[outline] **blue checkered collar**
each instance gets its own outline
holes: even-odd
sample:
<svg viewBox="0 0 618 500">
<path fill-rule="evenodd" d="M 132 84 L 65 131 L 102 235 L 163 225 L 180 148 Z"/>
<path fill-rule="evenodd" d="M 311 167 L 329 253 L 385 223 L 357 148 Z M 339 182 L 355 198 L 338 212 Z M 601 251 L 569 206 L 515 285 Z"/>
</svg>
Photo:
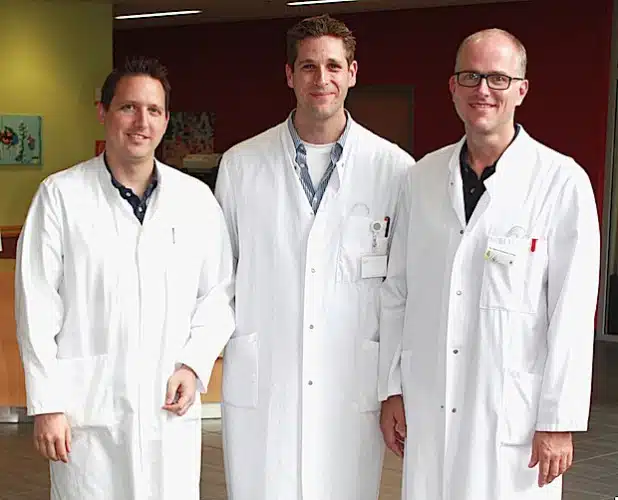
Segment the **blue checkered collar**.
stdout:
<svg viewBox="0 0 618 500">
<path fill-rule="evenodd" d="M 346 109 L 345 113 L 346 117 L 346 124 L 344 130 L 336 142 L 331 151 L 331 160 L 333 164 L 336 164 L 340 159 L 343 153 L 344 148 L 351 126 L 352 121 L 349 113 Z M 288 129 L 294 145 L 294 156 L 297 160 L 300 154 L 306 158 L 306 148 L 295 127 L 293 121 L 296 111 L 294 109 L 290 114 L 287 120 Z"/>
</svg>

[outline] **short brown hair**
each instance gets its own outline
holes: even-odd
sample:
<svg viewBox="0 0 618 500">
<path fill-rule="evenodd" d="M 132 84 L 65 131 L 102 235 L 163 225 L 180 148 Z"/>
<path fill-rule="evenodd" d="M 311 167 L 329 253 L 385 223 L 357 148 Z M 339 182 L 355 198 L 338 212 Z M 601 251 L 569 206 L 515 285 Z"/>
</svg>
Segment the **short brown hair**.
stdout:
<svg viewBox="0 0 618 500">
<path fill-rule="evenodd" d="M 167 77 L 167 68 L 161 64 L 158 60 L 152 58 L 138 57 L 126 59 L 124 67 L 114 69 L 107 77 L 101 89 L 101 104 L 104 110 L 108 110 L 115 93 L 118 82 L 124 77 L 145 75 L 150 77 L 159 81 L 163 87 L 165 94 L 165 112 L 169 112 L 169 104 L 171 91 L 171 87 Z"/>
<path fill-rule="evenodd" d="M 324 36 L 330 36 L 338 38 L 342 40 L 346 53 L 346 59 L 350 65 L 354 59 L 356 44 L 356 40 L 351 31 L 344 23 L 331 17 L 327 14 L 319 16 L 303 19 L 287 31 L 287 64 L 293 68 L 295 62 L 298 54 L 298 46 L 301 41 L 307 38 L 316 38 Z"/>
</svg>

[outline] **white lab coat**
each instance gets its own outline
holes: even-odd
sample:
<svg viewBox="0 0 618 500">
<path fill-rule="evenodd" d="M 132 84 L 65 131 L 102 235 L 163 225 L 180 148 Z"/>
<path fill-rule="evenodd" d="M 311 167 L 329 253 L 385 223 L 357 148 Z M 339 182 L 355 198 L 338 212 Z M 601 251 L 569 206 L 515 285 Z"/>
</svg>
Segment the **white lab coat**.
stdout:
<svg viewBox="0 0 618 500">
<path fill-rule="evenodd" d="M 207 385 L 214 362 L 234 330 L 231 303 L 233 279 L 229 238 L 221 211 L 207 186 L 170 167 L 157 163 L 159 183 L 149 204 L 143 227 L 115 188 L 101 156 L 46 178 L 35 195 L 19 240 L 16 273 L 16 311 L 18 339 L 25 368 L 28 414 L 64 412 L 70 421 L 73 440 L 69 463 L 51 462 L 51 500 L 199 500 L 201 437 L 200 397 L 182 418 L 161 409 L 164 403 L 167 380 L 181 362 L 193 368 L 202 384 Z"/>
<path fill-rule="evenodd" d="M 286 122 L 232 148 L 222 158 L 216 192 L 229 226 L 236 266 L 236 316 L 237 328 L 224 353 L 223 392 L 223 416 L 225 467 L 230 500 L 377 500 L 384 444 L 379 429 L 379 403 L 377 394 L 378 346 L 378 296 L 383 277 L 361 279 L 360 256 L 373 253 L 370 222 L 393 216 L 405 169 L 414 162 L 405 151 L 352 122 L 345 146 L 316 215 L 312 211 L 295 169 L 293 144 Z M 379 234 L 380 253 L 386 253 L 387 241 Z"/>
<path fill-rule="evenodd" d="M 459 155 L 463 140 L 424 157 L 409 174 L 398 226 L 395 231 L 389 270 L 382 298 L 380 370 L 380 398 L 403 391 L 408 430 L 405 451 L 403 500 L 558 500 L 561 496 L 561 478 L 542 488 L 537 487 L 538 467 L 528 469 L 533 431 L 586 431 L 589 408 L 594 319 L 598 281 L 599 229 L 593 193 L 588 177 L 575 161 L 536 142 L 523 129 L 498 162 L 496 173 L 485 182 L 487 189 L 466 226 Z M 514 255 L 512 265 L 487 260 L 483 256 L 488 248 L 499 248 Z"/>
</svg>

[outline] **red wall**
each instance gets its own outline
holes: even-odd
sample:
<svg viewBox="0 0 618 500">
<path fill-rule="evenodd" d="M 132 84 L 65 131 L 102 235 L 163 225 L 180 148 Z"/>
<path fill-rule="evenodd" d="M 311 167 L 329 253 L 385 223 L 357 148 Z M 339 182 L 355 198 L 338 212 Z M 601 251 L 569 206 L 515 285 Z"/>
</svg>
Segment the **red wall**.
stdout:
<svg viewBox="0 0 618 500">
<path fill-rule="evenodd" d="M 532 1 L 359 14 L 340 16 L 356 34 L 358 40 L 359 84 L 406 84 L 414 86 L 414 156 L 418 159 L 428 152 L 460 137 L 462 129 L 449 96 L 447 82 L 453 68 L 455 51 L 460 41 L 471 32 L 488 27 L 500 27 L 511 31 L 522 40 L 528 51 L 530 90 L 517 118 L 532 135 L 550 146 L 574 157 L 590 173 L 600 210 L 602 204 L 611 36 L 611 0 L 532 0 Z M 295 20 L 275 20 L 116 31 L 114 37 L 116 63 L 131 55 L 157 56 L 170 70 L 173 110 L 216 112 L 215 150 L 220 151 L 283 120 L 293 105 L 293 96 L 285 82 L 285 31 Z"/>
</svg>

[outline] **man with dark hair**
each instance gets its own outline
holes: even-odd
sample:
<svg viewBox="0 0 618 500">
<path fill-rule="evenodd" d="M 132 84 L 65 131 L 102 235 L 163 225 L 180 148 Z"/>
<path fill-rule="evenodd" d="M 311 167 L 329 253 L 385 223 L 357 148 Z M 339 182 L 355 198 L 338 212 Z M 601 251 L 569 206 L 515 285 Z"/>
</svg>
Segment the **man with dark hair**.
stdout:
<svg viewBox="0 0 618 500">
<path fill-rule="evenodd" d="M 51 500 L 199 500 L 201 417 L 198 389 L 204 392 L 215 360 L 235 328 L 231 304 L 233 281 L 229 235 L 220 209 L 207 186 L 153 158 L 168 121 L 169 86 L 164 68 L 156 60 L 130 60 L 123 69 L 114 71 L 105 82 L 98 114 L 105 127 L 106 150 L 102 155 L 45 178 L 35 195 L 19 240 L 16 273 L 16 308 L 17 332 L 26 378 L 28 413 L 34 416 L 34 436 L 36 449 L 51 462 Z"/>
<path fill-rule="evenodd" d="M 171 91 L 171 87 L 168 78 L 167 68 L 155 59 L 140 57 L 136 57 L 127 60 L 124 66 L 119 68 L 115 68 L 106 78 L 101 89 L 101 104 L 104 110 L 108 110 L 115 94 L 116 88 L 120 80 L 125 77 L 138 75 L 147 76 L 159 82 L 163 88 L 165 105 L 164 109 L 167 115 L 169 111 L 169 104 Z"/>
<path fill-rule="evenodd" d="M 236 267 L 236 332 L 224 352 L 223 407 L 225 466 L 229 496 L 235 500 L 377 500 L 384 448 L 379 429 L 378 372 L 378 295 L 388 260 L 390 228 L 403 176 L 413 160 L 405 151 L 357 124 L 343 106 L 349 88 L 355 85 L 358 64 L 354 59 L 355 40 L 348 27 L 326 15 L 303 20 L 288 32 L 287 84 L 296 94 L 297 106 L 285 122 L 230 149 L 222 158 L 216 192 L 228 223 Z"/>
</svg>

